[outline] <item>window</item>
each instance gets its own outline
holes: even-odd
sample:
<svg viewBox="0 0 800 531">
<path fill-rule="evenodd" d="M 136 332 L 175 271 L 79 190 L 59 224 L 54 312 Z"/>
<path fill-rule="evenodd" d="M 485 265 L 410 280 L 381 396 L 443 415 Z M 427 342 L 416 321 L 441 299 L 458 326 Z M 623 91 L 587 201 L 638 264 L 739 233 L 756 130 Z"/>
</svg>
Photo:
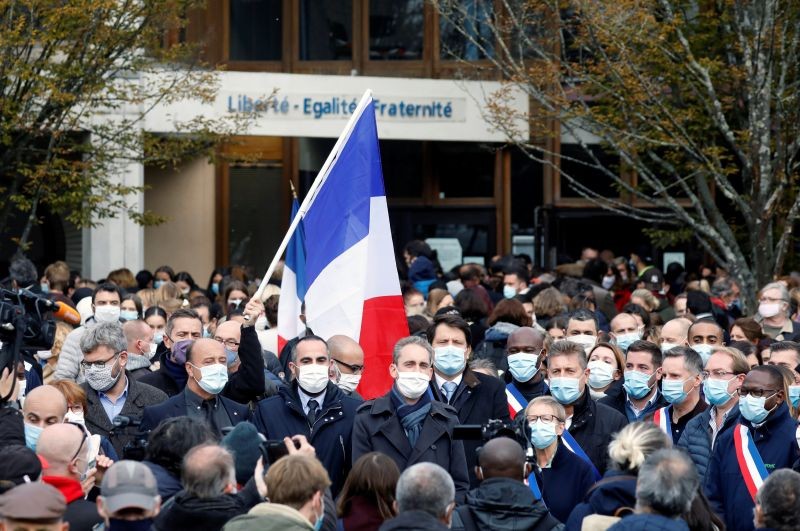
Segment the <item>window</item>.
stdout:
<svg viewBox="0 0 800 531">
<path fill-rule="evenodd" d="M 433 173 L 439 178 L 439 199 L 457 197 L 494 197 L 494 175 L 495 153 L 484 145 L 464 142 L 438 142 L 432 144 Z"/>
<path fill-rule="evenodd" d="M 288 214 L 284 214 L 278 198 L 282 197 L 281 188 L 283 177 L 283 169 L 278 165 L 274 164 L 267 166 L 231 166 L 229 172 L 229 199 L 228 255 L 230 264 L 248 264 L 257 268 L 267 264 L 280 243 L 289 218 Z"/>
<path fill-rule="evenodd" d="M 421 60 L 423 47 L 424 13 L 424 0 L 371 0 L 369 6 L 369 60 Z"/>
<path fill-rule="evenodd" d="M 578 144 L 570 144 L 564 143 L 561 147 L 561 166 L 562 172 L 570 176 L 576 181 L 590 190 L 604 197 L 617 197 L 621 194 L 615 187 L 612 179 L 600 169 L 588 165 L 596 165 L 589 154 Z M 605 151 L 598 145 L 591 145 L 589 148 L 602 166 L 613 173 L 617 173 L 619 169 L 619 157 Z M 584 196 L 572 187 L 568 178 L 561 176 L 561 197 L 579 198 Z"/>
<path fill-rule="evenodd" d="M 383 173 L 387 197 L 396 198 L 421 198 L 423 193 L 423 141 L 406 141 L 392 140 L 390 141 L 380 141 L 380 147 Z"/>
<path fill-rule="evenodd" d="M 233 61 L 281 61 L 282 49 L 282 0 L 230 0 L 230 20 L 229 59 Z"/>
<path fill-rule="evenodd" d="M 493 10 L 493 0 L 461 0 L 447 4 L 440 16 L 441 49 L 440 54 L 442 59 L 453 59 L 476 60 L 494 57 Z"/>
<path fill-rule="evenodd" d="M 300 0 L 300 27 L 299 44 L 301 60 L 348 60 L 352 58 L 352 46 L 353 40 L 352 21 L 353 15 L 352 0 L 327 0 L 323 2 L 316 0 Z"/>
</svg>

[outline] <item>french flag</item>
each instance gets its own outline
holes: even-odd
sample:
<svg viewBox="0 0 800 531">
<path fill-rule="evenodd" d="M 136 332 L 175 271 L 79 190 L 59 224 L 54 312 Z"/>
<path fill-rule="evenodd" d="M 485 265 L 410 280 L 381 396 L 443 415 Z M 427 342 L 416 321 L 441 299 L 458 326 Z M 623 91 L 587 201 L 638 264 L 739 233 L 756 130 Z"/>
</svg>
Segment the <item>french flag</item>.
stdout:
<svg viewBox="0 0 800 531">
<path fill-rule="evenodd" d="M 338 334 L 346 335 L 359 342 L 365 353 L 365 370 L 358 390 L 367 400 L 385 394 L 393 383 L 387 370 L 392 360 L 392 349 L 396 341 L 409 334 L 397 273 L 382 172 L 373 99 L 369 90 L 363 98 L 317 179 L 320 184 L 308 192 L 312 195 L 302 221 L 305 235 L 305 286 L 306 324 L 316 335 L 325 338 Z"/>
<path fill-rule="evenodd" d="M 306 291 L 305 276 L 305 239 L 303 223 L 301 219 L 287 246 L 285 261 L 281 285 L 281 295 L 278 308 L 278 353 L 282 352 L 284 347 L 288 341 L 303 334 L 306 328 L 305 324 L 299 318 Z M 299 210 L 299 204 L 295 196 L 292 205 L 291 219 L 295 218 Z"/>
</svg>

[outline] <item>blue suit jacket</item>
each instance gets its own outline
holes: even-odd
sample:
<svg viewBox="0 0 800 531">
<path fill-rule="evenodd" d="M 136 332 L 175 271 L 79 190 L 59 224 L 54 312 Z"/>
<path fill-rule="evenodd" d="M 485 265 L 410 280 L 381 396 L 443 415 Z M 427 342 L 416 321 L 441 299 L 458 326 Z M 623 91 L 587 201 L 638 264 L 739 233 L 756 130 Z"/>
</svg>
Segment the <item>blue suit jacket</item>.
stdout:
<svg viewBox="0 0 800 531">
<path fill-rule="evenodd" d="M 144 408 L 140 430 L 142 432 L 147 432 L 155 428 L 164 420 L 170 418 L 187 416 L 185 396 L 182 392 L 157 405 Z M 233 401 L 220 395 L 218 395 L 222 405 L 225 409 L 234 426 L 240 422 L 248 420 L 249 416 L 249 410 L 247 406 Z"/>
</svg>

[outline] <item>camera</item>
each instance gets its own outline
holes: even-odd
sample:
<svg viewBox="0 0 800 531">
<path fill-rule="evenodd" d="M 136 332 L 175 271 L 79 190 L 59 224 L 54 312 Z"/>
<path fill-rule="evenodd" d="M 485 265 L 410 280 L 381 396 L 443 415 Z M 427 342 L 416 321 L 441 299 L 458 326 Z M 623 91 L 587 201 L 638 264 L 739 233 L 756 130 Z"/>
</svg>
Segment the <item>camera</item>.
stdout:
<svg viewBox="0 0 800 531">
<path fill-rule="evenodd" d="M 453 433 L 453 438 L 459 440 L 479 440 L 484 443 L 499 437 L 506 437 L 515 440 L 527 451 L 529 444 L 522 425 L 511 422 L 505 422 L 499 419 L 492 419 L 481 425 L 477 424 L 473 425 L 455 425 Z"/>
<path fill-rule="evenodd" d="M 126 460 L 131 460 L 140 461 L 144 460 L 146 450 L 148 442 L 148 438 L 149 432 L 140 432 L 135 435 L 133 439 L 124 445 L 122 458 Z M 129 427 L 141 426 L 141 419 L 135 419 L 127 416 L 117 415 L 112 422 L 115 430 L 123 431 Z"/>
</svg>

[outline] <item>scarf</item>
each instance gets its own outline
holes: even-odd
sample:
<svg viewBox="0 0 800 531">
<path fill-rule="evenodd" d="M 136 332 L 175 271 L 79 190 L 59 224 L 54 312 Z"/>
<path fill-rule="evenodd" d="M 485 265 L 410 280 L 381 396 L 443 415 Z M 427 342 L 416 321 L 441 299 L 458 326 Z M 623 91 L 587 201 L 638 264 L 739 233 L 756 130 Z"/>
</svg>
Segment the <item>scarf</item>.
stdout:
<svg viewBox="0 0 800 531">
<path fill-rule="evenodd" d="M 84 498 L 84 493 L 80 482 L 74 479 L 60 476 L 42 476 L 42 482 L 50 485 L 60 491 L 64 497 L 67 504 L 71 503 L 76 500 Z"/>
<path fill-rule="evenodd" d="M 182 365 L 178 365 L 171 361 L 169 351 L 162 358 L 163 363 L 162 365 L 166 370 L 170 377 L 174 380 L 179 389 L 185 388 L 188 378 L 185 367 Z"/>
<path fill-rule="evenodd" d="M 430 393 L 425 391 L 417 403 L 413 405 L 406 404 L 404 399 L 394 387 L 392 387 L 391 394 L 391 400 L 395 408 L 396 414 L 400 422 L 412 448 L 414 448 L 421 432 L 425 418 L 431 410 L 431 400 Z"/>
<path fill-rule="evenodd" d="M 127 371 L 131 371 L 143 368 L 148 368 L 151 364 L 150 360 L 145 356 L 129 352 L 126 367 L 125 367 Z"/>
</svg>

